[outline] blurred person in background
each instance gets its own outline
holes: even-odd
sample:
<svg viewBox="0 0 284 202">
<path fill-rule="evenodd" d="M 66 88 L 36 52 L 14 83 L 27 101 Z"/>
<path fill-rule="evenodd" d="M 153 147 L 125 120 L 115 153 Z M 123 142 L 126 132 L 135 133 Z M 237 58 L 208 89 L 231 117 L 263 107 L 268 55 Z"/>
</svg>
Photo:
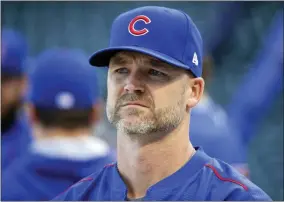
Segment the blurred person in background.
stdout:
<svg viewBox="0 0 284 202">
<path fill-rule="evenodd" d="M 267 115 L 272 105 L 277 98 L 283 91 L 283 10 L 279 10 L 275 15 L 266 32 L 262 38 L 263 38 L 261 46 L 258 52 L 252 62 L 249 66 L 250 68 L 247 74 L 243 77 L 230 102 L 226 109 L 231 120 L 231 121 L 240 132 L 242 143 L 247 149 L 252 139 L 257 135 L 257 130 L 260 126 L 263 120 Z"/>
<path fill-rule="evenodd" d="M 279 11 L 276 15 L 263 39 L 264 42 L 257 57 L 253 61 L 249 72 L 245 75 L 236 91 L 233 95 L 231 102 L 226 109 L 215 103 L 206 90 L 199 104 L 192 110 L 191 125 L 191 140 L 194 145 L 201 145 L 207 153 L 216 158 L 226 161 L 232 165 L 243 174 L 248 176 L 249 172 L 249 168 L 247 163 L 248 149 L 250 141 L 257 133 L 256 129 L 261 123 L 262 118 L 266 116 L 267 112 L 277 97 L 283 90 L 283 86 L 282 82 L 283 78 L 283 12 Z M 204 59 L 203 72 L 202 76 L 207 83 L 214 74 L 213 61 L 211 54 L 207 54 Z M 209 49 L 213 49 L 211 46 Z"/>
<path fill-rule="evenodd" d="M 190 133 L 190 139 L 193 145 L 200 145 L 204 150 L 209 155 L 213 157 L 224 161 L 230 164 L 245 176 L 248 176 L 248 169 L 246 157 L 246 150 L 240 139 L 240 134 L 238 134 L 238 130 L 232 126 L 229 120 L 227 113 L 223 107 L 214 102 L 206 89 L 205 89 L 200 101 L 192 110 L 191 116 Z M 208 53 L 204 58 L 203 67 L 202 78 L 208 83 L 213 73 L 213 59 Z"/>
<path fill-rule="evenodd" d="M 111 163 L 114 159 L 110 149 L 106 142 L 92 135 L 92 126 L 99 121 L 101 114 L 99 91 L 97 83 L 97 78 L 94 69 L 89 66 L 88 61 L 82 51 L 59 48 L 55 48 L 46 51 L 39 55 L 35 63 L 35 66 L 30 75 L 29 103 L 27 107 L 32 122 L 34 139 L 27 154 L 9 166 L 2 178 L 2 200 L 50 200 L 76 182 L 88 175 L 101 169 L 107 164 Z"/>
<path fill-rule="evenodd" d="M 24 152 L 26 151 L 27 147 L 31 140 L 29 123 L 22 106 L 26 90 L 26 70 L 25 61 L 28 55 L 28 45 L 23 35 L 18 31 L 6 28 L 2 28 L 1 45 L 1 167 L 2 171 L 18 157 Z"/>
</svg>

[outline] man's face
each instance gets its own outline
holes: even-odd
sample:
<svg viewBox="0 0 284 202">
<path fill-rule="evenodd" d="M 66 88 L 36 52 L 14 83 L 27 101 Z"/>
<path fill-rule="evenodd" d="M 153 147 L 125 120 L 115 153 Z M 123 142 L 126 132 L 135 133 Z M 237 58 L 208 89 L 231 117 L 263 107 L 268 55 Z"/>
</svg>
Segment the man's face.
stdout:
<svg viewBox="0 0 284 202">
<path fill-rule="evenodd" d="M 16 110 L 20 107 L 22 98 L 24 94 L 24 79 L 19 77 L 15 77 L 15 78 L 7 76 L 1 76 L 1 116 L 5 117 L 5 115 L 12 111 Z"/>
<path fill-rule="evenodd" d="M 131 52 L 119 52 L 111 59 L 108 74 L 108 88 L 107 111 L 107 116 L 110 122 L 116 126 L 118 130 L 129 134 L 144 135 L 152 133 L 166 133 L 176 128 L 181 122 L 185 116 L 188 116 L 188 99 L 190 94 L 190 78 L 186 71 L 180 68 L 176 68 L 152 57 L 137 53 Z"/>
</svg>

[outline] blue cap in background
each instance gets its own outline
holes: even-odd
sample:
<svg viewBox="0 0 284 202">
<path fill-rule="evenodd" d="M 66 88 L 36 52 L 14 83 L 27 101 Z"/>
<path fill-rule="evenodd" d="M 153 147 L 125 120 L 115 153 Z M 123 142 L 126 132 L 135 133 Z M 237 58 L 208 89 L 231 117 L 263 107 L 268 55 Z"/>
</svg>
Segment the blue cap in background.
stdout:
<svg viewBox="0 0 284 202">
<path fill-rule="evenodd" d="M 147 6 L 131 10 L 120 15 L 114 20 L 111 31 L 110 43 L 108 48 L 97 51 L 91 57 L 89 61 L 92 66 L 108 66 L 111 57 L 118 51 L 134 51 L 152 56 L 157 58 L 172 65 L 189 70 L 197 77 L 201 77 L 202 73 L 202 64 L 203 42 L 199 31 L 189 16 L 183 12 L 175 9 L 153 6 Z"/>
<path fill-rule="evenodd" d="M 6 75 L 20 75 L 24 73 L 25 71 L 24 67 L 26 56 L 27 58 L 28 52 L 28 46 L 26 40 L 23 35 L 19 32 L 18 31 L 6 28 L 3 28 L 1 32 L 1 73 L 3 73 Z"/>
<path fill-rule="evenodd" d="M 29 73 L 30 86 L 29 87 L 29 101 L 38 107 L 53 109 L 60 109 L 64 110 L 75 109 L 89 109 L 97 102 L 99 95 L 99 89 L 95 69 L 89 65 L 87 56 L 82 51 L 74 49 L 53 48 L 55 49 L 50 49 L 40 54 L 35 62 L 34 70 Z"/>
</svg>

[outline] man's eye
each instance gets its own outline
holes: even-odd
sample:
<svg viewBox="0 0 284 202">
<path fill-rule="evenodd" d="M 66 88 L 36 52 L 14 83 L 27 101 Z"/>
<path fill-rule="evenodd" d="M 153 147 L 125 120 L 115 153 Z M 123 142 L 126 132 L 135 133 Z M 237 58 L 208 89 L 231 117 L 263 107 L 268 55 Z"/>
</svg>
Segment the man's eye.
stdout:
<svg viewBox="0 0 284 202">
<path fill-rule="evenodd" d="M 124 74 L 128 73 L 128 69 L 126 68 L 118 68 L 120 69 L 116 69 L 115 72 L 116 73 L 120 74 Z"/>
<path fill-rule="evenodd" d="M 150 75 L 159 77 L 163 77 L 168 76 L 162 72 L 152 69 L 150 69 L 149 72 Z"/>
</svg>

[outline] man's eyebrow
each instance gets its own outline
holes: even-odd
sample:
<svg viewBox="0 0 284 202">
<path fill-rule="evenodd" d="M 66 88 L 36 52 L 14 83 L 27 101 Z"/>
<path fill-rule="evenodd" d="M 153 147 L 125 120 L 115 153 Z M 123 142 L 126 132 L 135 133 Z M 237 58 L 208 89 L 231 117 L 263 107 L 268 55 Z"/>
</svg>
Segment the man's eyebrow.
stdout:
<svg viewBox="0 0 284 202">
<path fill-rule="evenodd" d="M 126 58 L 119 55 L 114 56 L 111 60 L 111 63 L 117 65 L 124 65 L 130 63 L 130 60 Z"/>
<path fill-rule="evenodd" d="M 149 59 L 148 59 L 146 63 L 156 68 L 158 68 L 162 70 L 173 71 L 176 69 L 172 66 L 160 60 L 152 58 L 151 58 Z"/>
<path fill-rule="evenodd" d="M 177 71 L 176 67 L 172 66 L 173 65 L 167 64 L 167 63 L 155 58 L 143 58 L 139 59 L 139 63 L 141 62 L 152 67 L 162 70 L 166 71 L 170 71 L 172 72 Z M 115 55 L 111 60 L 111 63 L 114 65 L 119 65 L 121 66 L 132 63 L 133 61 L 132 59 L 123 56 L 118 54 L 119 55 Z"/>
</svg>

